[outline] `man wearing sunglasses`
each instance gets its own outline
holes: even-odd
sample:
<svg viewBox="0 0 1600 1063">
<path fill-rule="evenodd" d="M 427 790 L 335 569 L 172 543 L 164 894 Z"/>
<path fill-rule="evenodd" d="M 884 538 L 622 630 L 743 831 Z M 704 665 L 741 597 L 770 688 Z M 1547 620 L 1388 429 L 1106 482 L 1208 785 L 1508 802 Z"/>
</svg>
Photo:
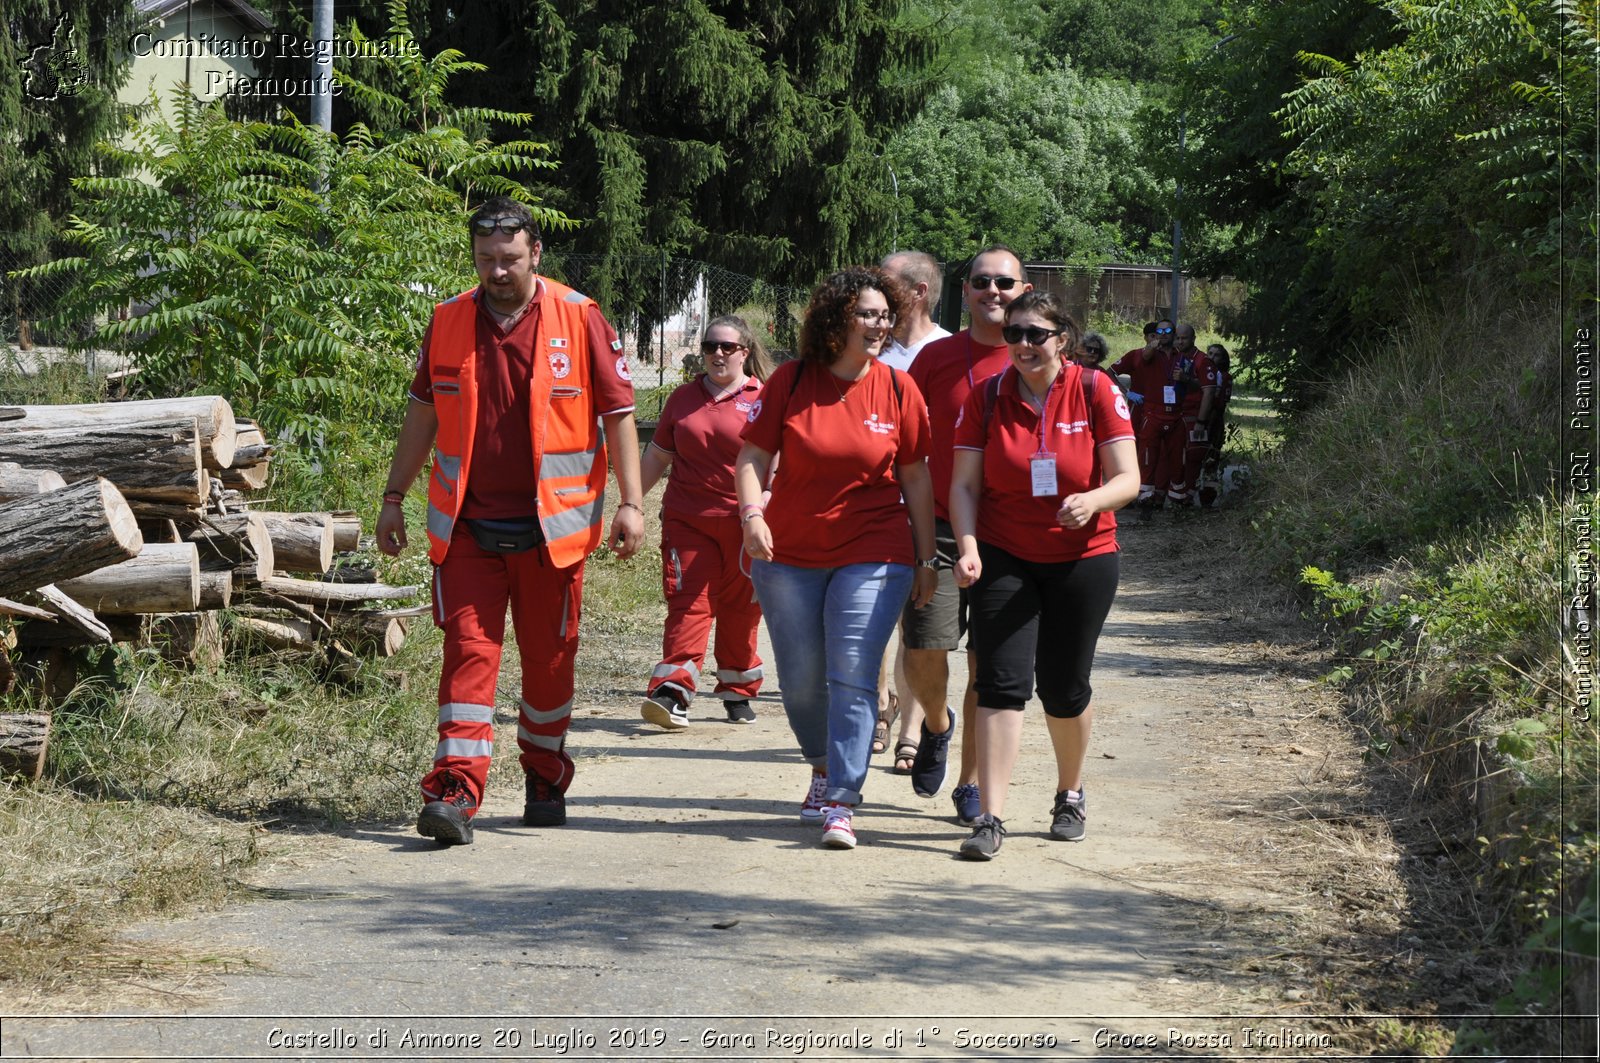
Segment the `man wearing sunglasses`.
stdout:
<svg viewBox="0 0 1600 1063">
<path fill-rule="evenodd" d="M 376 529 L 379 548 L 392 557 L 407 545 L 403 500 L 433 448 L 426 521 L 433 578 L 434 619 L 444 634 L 435 766 L 421 782 L 424 805 L 416 829 L 444 845 L 470 844 L 491 761 L 496 691 L 507 607 L 511 607 L 522 668 L 517 739 L 526 780 L 525 826 L 555 826 L 566 822 L 564 795 L 574 771 L 563 745 L 571 713 L 584 560 L 600 544 L 608 445 L 621 499 L 607 539 L 620 558 L 637 552 L 643 533 L 641 476 L 631 377 L 620 339 L 590 298 L 535 274 L 543 246 L 529 208 L 506 197 L 492 197 L 472 215 L 468 226 L 479 286 L 436 307 L 423 342 Z"/>
<path fill-rule="evenodd" d="M 962 292 L 969 315 L 969 328 L 925 345 L 908 372 L 928 403 L 932 441 L 929 463 L 934 488 L 939 585 L 933 601 L 920 610 L 908 605 L 902 618 L 905 678 L 916 703 L 904 706 L 894 770 L 911 774 L 915 794 L 934 797 L 944 782 L 950 740 L 957 724 L 948 704 L 948 653 L 959 648 L 961 635 L 966 628 L 966 594 L 956 586 L 953 567 L 958 553 L 948 511 L 956 420 L 972 388 L 1009 365 L 1009 350 L 1002 335 L 1007 306 L 1031 288 L 1016 252 L 999 244 L 982 249 L 973 259 Z M 962 745 L 959 780 L 951 795 L 959 820 L 970 827 L 980 813 L 976 741 L 970 737 Z M 964 732 L 973 736 L 977 707 L 971 677 L 975 672 L 969 654 L 969 678 L 963 700 Z M 920 734 L 915 742 L 906 736 Z"/>
<path fill-rule="evenodd" d="M 1168 438 L 1181 422 L 1176 384 L 1177 360 L 1173 350 L 1174 325 L 1170 320 L 1146 323 L 1144 330 L 1145 346 L 1127 352 L 1111 369 L 1112 373 L 1131 377 L 1130 397 L 1135 403 L 1133 411 L 1141 485 L 1136 505 L 1148 507 L 1159 503 L 1158 485 L 1165 489 L 1173 472 L 1168 456 Z M 1181 450 L 1178 459 L 1181 466 Z"/>
</svg>

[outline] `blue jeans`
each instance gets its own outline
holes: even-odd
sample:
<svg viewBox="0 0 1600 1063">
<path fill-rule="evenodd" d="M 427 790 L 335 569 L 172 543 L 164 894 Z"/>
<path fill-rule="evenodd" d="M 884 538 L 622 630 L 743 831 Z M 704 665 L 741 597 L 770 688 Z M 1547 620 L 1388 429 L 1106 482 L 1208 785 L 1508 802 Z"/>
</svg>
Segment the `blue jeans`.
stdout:
<svg viewBox="0 0 1600 1063">
<path fill-rule="evenodd" d="M 808 568 L 757 560 L 752 562 L 752 578 L 773 645 L 785 712 L 804 758 L 814 767 L 826 767 L 828 779 L 827 801 L 859 805 L 871 755 L 871 736 L 877 716 L 877 678 L 885 648 L 912 588 L 914 572 L 911 566 L 887 563 L 852 564 L 833 568 Z"/>
</svg>

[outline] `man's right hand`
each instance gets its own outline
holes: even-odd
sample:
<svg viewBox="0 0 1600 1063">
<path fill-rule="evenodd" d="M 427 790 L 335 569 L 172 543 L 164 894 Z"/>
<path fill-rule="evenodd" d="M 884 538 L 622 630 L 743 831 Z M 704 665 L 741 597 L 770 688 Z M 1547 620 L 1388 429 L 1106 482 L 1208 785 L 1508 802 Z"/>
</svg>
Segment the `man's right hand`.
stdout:
<svg viewBox="0 0 1600 1063">
<path fill-rule="evenodd" d="M 401 505 L 386 503 L 381 507 L 375 530 L 378 549 L 387 556 L 397 556 L 407 545 L 404 513 Z"/>
</svg>

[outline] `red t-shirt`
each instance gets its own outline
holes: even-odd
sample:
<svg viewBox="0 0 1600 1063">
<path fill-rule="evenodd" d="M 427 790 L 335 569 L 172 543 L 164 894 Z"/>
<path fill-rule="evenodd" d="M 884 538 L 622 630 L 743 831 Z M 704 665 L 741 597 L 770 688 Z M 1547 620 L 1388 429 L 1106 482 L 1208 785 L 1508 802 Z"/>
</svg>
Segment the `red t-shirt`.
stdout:
<svg viewBox="0 0 1600 1063">
<path fill-rule="evenodd" d="M 1164 402 L 1165 388 L 1174 387 L 1173 395 L 1176 400 L 1176 374 L 1178 359 L 1172 352 L 1159 350 L 1146 362 L 1142 347 L 1127 353 L 1111 368 L 1111 372 L 1131 376 L 1131 390 L 1143 397 L 1143 416 L 1164 420 L 1174 420 L 1181 415 L 1176 401 L 1170 404 Z"/>
<path fill-rule="evenodd" d="M 536 478 L 533 471 L 529 409 L 533 351 L 539 307 L 537 298 L 506 332 L 475 293 L 478 309 L 476 324 L 476 374 L 478 401 L 471 465 L 459 516 L 470 519 L 512 519 L 536 516 Z M 635 407 L 631 379 L 617 334 L 595 305 L 587 313 L 590 377 L 596 415 L 629 412 Z M 428 362 L 432 333 L 431 320 L 424 336 L 409 397 L 432 406 L 433 398 Z"/>
<path fill-rule="evenodd" d="M 781 365 L 772 375 L 751 414 L 742 439 L 772 454 L 781 454 L 765 518 L 772 531 L 774 560 L 798 567 L 836 567 L 849 564 L 885 562 L 911 565 L 916 560 L 908 515 L 895 468 L 925 459 L 929 440 L 927 410 L 921 394 L 908 376 L 873 360 L 865 376 L 854 382 L 842 381 L 822 366 L 795 360 Z M 897 376 L 901 394 L 897 398 L 891 373 Z"/>
<path fill-rule="evenodd" d="M 948 520 L 948 502 L 950 481 L 953 469 L 954 428 L 960 412 L 970 391 L 988 377 L 1002 371 L 1009 365 L 1008 347 L 1003 343 L 997 346 L 979 345 L 972 340 L 969 330 L 926 344 L 908 372 L 927 402 L 932 442 L 929 459 L 937 517 Z"/>
<path fill-rule="evenodd" d="M 663 408 L 651 444 L 674 458 L 663 499 L 663 513 L 685 516 L 730 516 L 738 510 L 734 484 L 734 465 L 741 446 L 741 432 L 763 388 L 760 381 L 750 376 L 743 387 L 718 400 L 707 391 L 704 373 L 673 391 Z"/>
<path fill-rule="evenodd" d="M 967 400 L 956 428 L 955 447 L 983 452 L 983 484 L 978 506 L 976 538 L 1028 561 L 1061 562 L 1116 551 L 1116 519 L 1112 512 L 1101 512 L 1082 529 L 1066 529 L 1056 518 L 1064 497 L 1099 487 L 1103 482 L 1099 446 L 1134 436 L 1127 401 L 1113 380 L 1104 372 L 1092 371 L 1093 414 L 1085 404 L 1082 366 L 1067 364 L 1046 398 L 1044 448 L 1055 455 L 1057 494 L 1041 497 L 1033 496 L 1031 461 L 1040 450 L 1041 418 L 1030 402 L 1018 395 L 1019 379 L 1013 370 L 1002 374 L 986 432 L 984 410 L 988 384 L 974 390 Z"/>
</svg>

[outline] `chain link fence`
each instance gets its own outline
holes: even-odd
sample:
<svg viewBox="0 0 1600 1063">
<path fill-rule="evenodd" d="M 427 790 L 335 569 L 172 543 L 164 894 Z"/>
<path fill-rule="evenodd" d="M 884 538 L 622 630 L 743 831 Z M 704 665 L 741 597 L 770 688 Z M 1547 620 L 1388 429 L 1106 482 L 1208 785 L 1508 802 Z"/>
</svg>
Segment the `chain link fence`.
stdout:
<svg viewBox="0 0 1600 1063">
<path fill-rule="evenodd" d="M 63 347 L 79 336 L 73 328 L 45 324 L 71 285 L 70 277 L 60 276 L 26 280 L 12 276 L 13 272 L 50 260 L 48 254 L 40 255 L 13 250 L 22 242 L 15 234 L 0 233 L 0 344 L 26 350 L 35 347 Z"/>
<path fill-rule="evenodd" d="M 653 423 L 671 390 L 700 369 L 698 345 L 708 321 L 729 313 L 743 317 L 777 363 L 791 358 L 809 290 L 776 284 L 696 260 L 655 255 L 613 256 L 548 252 L 542 257 L 539 271 L 596 299 L 620 334 L 633 362 L 639 421 Z"/>
</svg>

